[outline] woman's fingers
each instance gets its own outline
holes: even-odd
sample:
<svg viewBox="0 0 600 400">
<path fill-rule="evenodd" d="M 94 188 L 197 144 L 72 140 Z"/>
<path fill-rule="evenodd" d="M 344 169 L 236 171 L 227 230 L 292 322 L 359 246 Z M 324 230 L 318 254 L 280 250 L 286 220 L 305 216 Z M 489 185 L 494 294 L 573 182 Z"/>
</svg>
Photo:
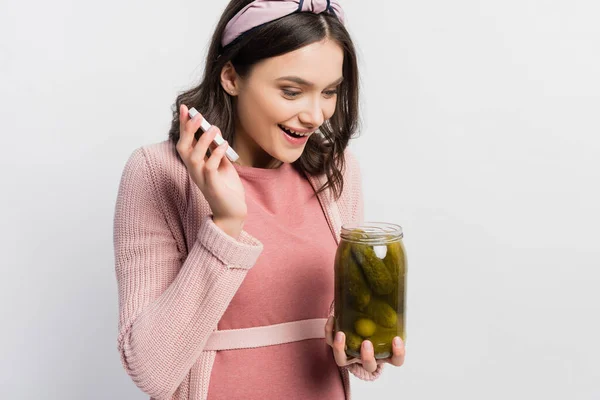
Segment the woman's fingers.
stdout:
<svg viewBox="0 0 600 400">
<path fill-rule="evenodd" d="M 183 159 L 187 160 L 189 154 L 193 149 L 195 140 L 194 135 L 200 126 L 202 120 L 202 116 L 198 115 L 193 119 L 189 119 L 189 112 L 188 107 L 182 104 L 180 107 L 179 119 L 180 123 L 180 136 L 176 147 Z"/>
<path fill-rule="evenodd" d="M 198 114 L 193 119 L 189 119 L 189 112 L 188 107 L 182 104 L 179 111 L 180 135 L 176 148 L 185 166 L 190 177 L 208 202 L 215 221 L 234 221 L 233 227 L 228 233 L 235 237 L 239 235 L 239 228 L 247 216 L 247 209 L 244 186 L 235 168 L 227 159 L 222 160 L 229 145 L 225 143 L 219 150 L 213 142 L 216 135 L 220 135 L 220 130 L 214 125 L 195 140 L 195 135 L 204 119 L 202 115 Z M 210 156 L 206 156 L 209 149 L 212 150 Z"/>
<path fill-rule="evenodd" d="M 361 347 L 361 362 L 364 369 L 371 373 L 375 371 L 377 367 L 377 363 L 374 355 L 374 351 L 372 343 L 368 340 L 363 340 Z"/>
<path fill-rule="evenodd" d="M 334 317 L 329 317 L 325 326 L 325 337 L 327 344 L 331 346 L 333 350 L 334 358 L 338 366 L 345 366 L 356 363 L 360 363 L 361 359 L 356 357 L 352 357 L 348 358 L 345 351 L 346 343 L 346 339 L 345 335 L 343 331 L 339 331 L 334 334 Z"/>
<path fill-rule="evenodd" d="M 405 348 L 404 343 L 400 337 L 396 337 L 392 343 L 392 356 L 388 362 L 396 366 L 401 366 L 404 364 L 405 356 Z"/>
<path fill-rule="evenodd" d="M 345 335 L 342 331 L 338 331 L 335 335 L 332 346 L 333 350 L 334 358 L 338 366 L 344 366 L 348 364 L 347 359 L 345 352 Z"/>
<path fill-rule="evenodd" d="M 332 345 L 334 357 L 335 361 L 338 366 L 344 366 L 352 364 L 361 362 L 360 358 L 356 358 L 352 357 L 348 358 L 345 352 L 345 342 L 346 338 L 343 331 L 339 331 L 335 334 Z"/>
<path fill-rule="evenodd" d="M 216 126 L 212 126 L 209 130 L 202 134 L 193 149 L 189 157 L 191 165 L 195 167 L 200 166 L 208 159 L 206 155 L 210 145 L 215 137 L 219 130 Z"/>
<path fill-rule="evenodd" d="M 210 153 L 212 154 L 205 163 L 205 170 L 206 174 L 213 174 L 217 171 L 225 153 L 228 147 L 228 143 L 229 142 L 225 141 Z"/>
<path fill-rule="evenodd" d="M 338 366 L 344 366 L 356 363 L 361 363 L 364 369 L 372 373 L 377 369 L 377 365 L 383 363 L 389 363 L 398 366 L 403 366 L 405 358 L 405 348 L 404 343 L 399 336 L 394 339 L 392 343 L 392 356 L 385 359 L 376 360 L 374 356 L 374 349 L 371 341 L 367 340 L 362 341 L 360 358 L 352 357 L 348 358 L 345 352 L 345 334 L 341 330 L 334 334 L 334 317 L 329 317 L 325 325 L 325 340 L 333 349 L 334 358 Z"/>
<path fill-rule="evenodd" d="M 396 337 L 392 343 L 392 356 L 385 359 L 381 359 L 377 360 L 377 364 L 387 363 L 391 364 L 395 366 L 402 366 L 405 361 L 405 352 L 406 352 L 404 343 L 400 337 Z"/>
</svg>

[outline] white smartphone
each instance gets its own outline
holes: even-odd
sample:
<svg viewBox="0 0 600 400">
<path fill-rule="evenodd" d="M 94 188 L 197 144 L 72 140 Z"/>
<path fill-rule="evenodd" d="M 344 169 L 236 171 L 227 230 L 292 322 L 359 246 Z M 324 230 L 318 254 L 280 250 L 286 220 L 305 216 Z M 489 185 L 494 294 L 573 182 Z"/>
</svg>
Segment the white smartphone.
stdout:
<svg viewBox="0 0 600 400">
<path fill-rule="evenodd" d="M 226 153 L 227 158 L 232 162 L 238 161 L 239 156 L 234 150 L 231 146 L 228 146 Z M 212 126 L 203 117 L 200 128 L 204 133 Z M 213 145 L 214 143 L 216 147 L 220 145 L 225 141 L 220 134 L 217 134 L 213 141 Z M 199 113 L 194 107 L 189 109 L 189 114 L 190 118 L 192 118 Z"/>
</svg>

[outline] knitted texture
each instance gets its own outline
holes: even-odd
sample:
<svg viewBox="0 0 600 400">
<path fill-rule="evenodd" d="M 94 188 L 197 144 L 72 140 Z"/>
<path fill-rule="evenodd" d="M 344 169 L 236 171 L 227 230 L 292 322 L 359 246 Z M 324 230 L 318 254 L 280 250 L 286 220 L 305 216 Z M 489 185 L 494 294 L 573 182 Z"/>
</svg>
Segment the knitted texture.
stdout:
<svg viewBox="0 0 600 400">
<path fill-rule="evenodd" d="M 204 346 L 249 270 L 255 263 L 263 248 L 260 242 L 243 230 L 237 240 L 225 233 L 213 223 L 210 207 L 197 187 L 191 180 L 172 143 L 166 141 L 134 150 L 124 168 L 115 207 L 114 230 L 115 267 L 119 297 L 119 321 L 118 348 L 124 368 L 138 387 L 155 399 L 205 399 L 215 351 L 202 351 Z M 338 242 L 342 223 L 362 221 L 363 211 L 360 175 L 357 162 L 350 152 L 346 150 L 346 164 L 342 197 L 335 203 L 328 189 L 319 198 L 333 234 Z M 375 380 L 381 373 L 382 365 L 371 375 L 359 364 L 339 368 L 346 391 L 346 398 L 350 399 L 348 371 L 365 380 Z M 324 182 L 324 177 L 307 177 L 316 189 Z"/>
</svg>

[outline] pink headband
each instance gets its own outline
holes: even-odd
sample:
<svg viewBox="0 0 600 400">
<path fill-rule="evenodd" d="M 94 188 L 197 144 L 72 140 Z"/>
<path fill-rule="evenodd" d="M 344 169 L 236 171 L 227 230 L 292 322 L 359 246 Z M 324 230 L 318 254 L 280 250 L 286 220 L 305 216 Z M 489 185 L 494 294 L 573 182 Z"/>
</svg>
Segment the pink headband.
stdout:
<svg viewBox="0 0 600 400">
<path fill-rule="evenodd" d="M 344 17 L 342 9 L 337 0 L 254 0 L 235 15 L 228 23 L 224 32 L 221 44 L 224 47 L 230 43 L 243 33 L 262 24 L 267 23 L 296 12 L 310 12 L 318 14 L 328 10 L 333 11 L 339 20 L 344 24 Z"/>
</svg>

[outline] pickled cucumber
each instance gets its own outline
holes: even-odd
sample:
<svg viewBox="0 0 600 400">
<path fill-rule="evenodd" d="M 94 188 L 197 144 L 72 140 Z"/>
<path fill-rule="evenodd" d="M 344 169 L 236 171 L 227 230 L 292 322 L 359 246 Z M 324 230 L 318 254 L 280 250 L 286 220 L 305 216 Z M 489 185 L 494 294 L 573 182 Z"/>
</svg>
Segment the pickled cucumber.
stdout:
<svg viewBox="0 0 600 400">
<path fill-rule="evenodd" d="M 351 243 L 342 243 L 339 254 L 339 259 L 337 264 L 341 266 L 341 273 L 345 282 L 350 303 L 359 310 L 363 310 L 370 301 L 371 297 L 371 291 L 366 281 L 362 271 L 351 255 Z"/>
<path fill-rule="evenodd" d="M 361 268 L 371 288 L 376 294 L 383 295 L 391 293 L 396 285 L 396 281 L 392 277 L 388 269 L 382 260 L 378 258 L 371 246 L 362 244 L 353 244 L 351 247 L 353 256 L 357 263 Z"/>
<path fill-rule="evenodd" d="M 358 241 L 363 239 L 367 239 L 368 237 L 367 233 L 364 230 L 360 229 L 354 229 L 350 232 L 349 236 L 351 240 L 353 240 Z"/>
<path fill-rule="evenodd" d="M 355 332 L 359 335 L 363 337 L 367 337 L 371 336 L 375 333 L 377 328 L 375 323 L 373 320 L 366 318 L 361 318 L 356 320 L 354 324 Z"/>
<path fill-rule="evenodd" d="M 392 328 L 386 328 L 378 325 L 376 328 L 376 332 L 370 337 L 364 338 L 371 341 L 373 345 L 376 358 L 382 358 L 389 357 L 392 352 L 392 345 L 393 339 L 397 336 L 401 337 L 403 341 L 405 340 L 404 321 L 403 313 L 398 316 L 398 322 L 396 327 Z"/>
<path fill-rule="evenodd" d="M 368 315 L 378 324 L 384 327 L 391 328 L 396 327 L 397 322 L 398 318 L 396 311 L 388 304 L 384 301 L 376 297 L 372 297 L 369 303 L 363 311 Z"/>
<path fill-rule="evenodd" d="M 376 333 L 372 336 L 367 339 L 373 343 L 374 353 L 378 359 L 379 358 L 389 357 L 392 353 L 392 342 L 395 337 L 399 335 L 396 329 L 381 329 Z"/>
<path fill-rule="evenodd" d="M 401 242 L 394 242 L 387 245 L 387 253 L 383 261 L 391 275 L 393 280 L 397 283 L 391 293 L 382 297 L 386 302 L 396 310 L 404 308 L 405 259 L 404 250 Z"/>
<path fill-rule="evenodd" d="M 360 353 L 360 350 L 363 339 L 362 337 L 349 330 L 345 330 L 342 332 L 344 332 L 346 339 L 346 344 L 348 349 Z"/>
<path fill-rule="evenodd" d="M 391 293 L 387 295 L 383 296 L 382 295 L 382 299 L 393 308 L 396 309 L 402 309 L 404 306 L 404 292 L 397 289 L 396 289 Z"/>
<path fill-rule="evenodd" d="M 383 261 L 387 268 L 393 280 L 398 280 L 404 273 L 404 262 L 405 258 L 404 253 L 401 242 L 392 242 L 387 245 L 387 252 L 385 257 Z"/>
</svg>

